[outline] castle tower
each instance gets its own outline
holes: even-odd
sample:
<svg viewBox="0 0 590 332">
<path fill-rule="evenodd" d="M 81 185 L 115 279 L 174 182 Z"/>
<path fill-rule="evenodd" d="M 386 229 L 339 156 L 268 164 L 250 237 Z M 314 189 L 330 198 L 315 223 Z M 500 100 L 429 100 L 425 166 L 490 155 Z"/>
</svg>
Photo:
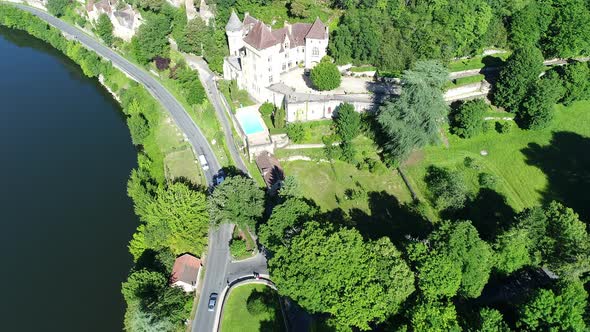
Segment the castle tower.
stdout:
<svg viewBox="0 0 590 332">
<path fill-rule="evenodd" d="M 225 28 L 228 41 L 230 56 L 239 56 L 239 50 L 244 46 L 243 37 L 242 33 L 243 27 L 242 23 L 234 11 L 232 11 L 231 15 L 227 24 Z"/>
</svg>

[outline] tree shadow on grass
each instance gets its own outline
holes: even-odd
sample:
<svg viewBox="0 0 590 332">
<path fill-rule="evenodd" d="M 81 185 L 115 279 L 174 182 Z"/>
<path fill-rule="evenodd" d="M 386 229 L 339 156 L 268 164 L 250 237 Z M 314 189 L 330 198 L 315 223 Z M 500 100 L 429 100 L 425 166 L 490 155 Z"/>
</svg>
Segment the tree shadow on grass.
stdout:
<svg viewBox="0 0 590 332">
<path fill-rule="evenodd" d="M 409 205 L 405 205 L 400 203 L 397 198 L 384 191 L 379 192 L 369 192 L 368 197 L 370 215 L 359 209 L 351 209 L 350 214 L 352 226 L 356 228 L 365 238 L 372 239 L 377 239 L 385 236 L 390 238 L 394 244 L 398 245 L 406 241 L 406 235 L 413 238 L 418 237 L 425 237 L 431 230 L 432 225 Z"/>
<path fill-rule="evenodd" d="M 581 215 L 581 220 L 590 221 L 590 196 L 585 192 L 590 186 L 590 139 L 574 132 L 554 132 L 549 145 L 541 146 L 535 143 L 531 143 L 521 151 L 526 158 L 527 164 L 537 167 L 545 173 L 548 179 L 548 186 L 542 191 L 543 203 L 547 204 L 553 200 L 560 200 L 567 206 L 572 208 Z"/>
<path fill-rule="evenodd" d="M 263 290 L 254 290 L 249 296 L 247 300 L 247 311 L 253 316 L 271 313 L 273 317 L 271 320 L 266 319 L 260 322 L 260 327 L 259 331 L 264 332 L 285 331 L 284 323 L 278 297 L 274 290 L 266 286 Z"/>
<path fill-rule="evenodd" d="M 515 220 L 515 211 L 508 205 L 506 197 L 496 191 L 486 188 L 482 188 L 474 198 L 465 203 L 465 207 L 458 211 L 445 211 L 441 212 L 442 219 L 457 220 L 470 220 L 478 231 L 481 238 L 487 241 L 492 241 L 496 236 L 509 228 Z"/>
</svg>

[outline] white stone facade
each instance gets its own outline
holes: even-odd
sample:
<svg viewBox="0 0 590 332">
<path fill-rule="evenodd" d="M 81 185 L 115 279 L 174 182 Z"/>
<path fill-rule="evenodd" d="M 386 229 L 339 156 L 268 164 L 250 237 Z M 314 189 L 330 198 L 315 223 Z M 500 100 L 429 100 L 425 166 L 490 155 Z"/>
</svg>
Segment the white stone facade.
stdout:
<svg viewBox="0 0 590 332">
<path fill-rule="evenodd" d="M 242 23 L 233 11 L 226 27 L 230 56 L 224 60 L 224 80 L 236 80 L 239 88 L 245 90 L 259 102 L 272 101 L 273 93 L 267 88 L 271 85 L 280 82 L 281 74 L 299 66 L 310 69 L 326 55 L 329 35 L 327 27 L 318 19 L 312 24 L 306 23 L 285 24 L 283 28 L 274 31 L 268 26 L 246 13 Z"/>
<path fill-rule="evenodd" d="M 106 14 L 113 25 L 113 35 L 126 41 L 129 42 L 135 34 L 142 23 L 142 19 L 140 13 L 127 4 L 123 4 L 119 5 L 117 1 L 103 0 L 96 2 L 92 0 L 89 0 L 86 6 L 89 19 L 94 23 L 97 21 L 101 14 Z"/>
</svg>

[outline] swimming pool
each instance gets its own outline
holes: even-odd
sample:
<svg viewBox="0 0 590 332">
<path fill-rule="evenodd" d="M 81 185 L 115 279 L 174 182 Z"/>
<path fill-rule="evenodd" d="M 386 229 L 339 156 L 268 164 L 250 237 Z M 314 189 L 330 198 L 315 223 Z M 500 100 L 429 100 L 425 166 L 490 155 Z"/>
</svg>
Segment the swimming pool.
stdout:
<svg viewBox="0 0 590 332">
<path fill-rule="evenodd" d="M 260 116 L 258 114 L 251 112 L 240 112 L 236 115 L 246 135 L 249 135 L 261 132 L 265 130 L 261 122 Z"/>
</svg>

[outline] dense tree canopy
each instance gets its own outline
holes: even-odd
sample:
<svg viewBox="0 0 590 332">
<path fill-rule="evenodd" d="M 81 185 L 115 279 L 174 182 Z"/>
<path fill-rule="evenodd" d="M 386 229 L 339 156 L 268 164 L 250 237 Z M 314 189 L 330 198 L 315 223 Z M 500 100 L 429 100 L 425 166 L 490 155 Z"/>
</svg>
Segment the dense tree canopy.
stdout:
<svg viewBox="0 0 590 332">
<path fill-rule="evenodd" d="M 233 176 L 225 179 L 220 185 L 216 187 L 209 199 L 209 207 L 212 220 L 215 224 L 228 223 L 233 223 L 245 228 L 249 227 L 253 229 L 256 223 L 261 216 L 264 210 L 264 191 L 260 189 L 253 179 L 240 176 Z"/>
<path fill-rule="evenodd" d="M 539 49 L 527 46 L 518 49 L 509 57 L 505 65 L 501 71 L 498 81 L 495 86 L 494 99 L 495 104 L 502 107 L 511 112 L 516 112 L 520 106 L 528 91 L 530 86 L 537 80 L 543 68 L 543 57 Z"/>
<path fill-rule="evenodd" d="M 272 250 L 277 250 L 284 246 L 288 246 L 292 238 L 300 232 L 305 222 L 312 220 L 317 213 L 317 209 L 309 203 L 300 198 L 288 198 L 285 202 L 274 207 L 271 216 L 267 222 L 261 225 L 258 233 L 260 241 L 263 245 Z"/>
<path fill-rule="evenodd" d="M 563 88 L 558 77 L 553 78 L 546 76 L 536 81 L 529 87 L 529 91 L 523 99 L 515 119 L 521 128 L 530 129 L 542 129 L 547 127 L 553 118 L 553 110 L 556 103 L 563 94 Z"/>
<path fill-rule="evenodd" d="M 159 188 L 156 194 L 156 198 L 146 207 L 146 214 L 140 216 L 146 223 L 144 234 L 146 243 L 146 247 L 155 249 L 168 248 L 175 254 L 190 252 L 196 255 L 200 255 L 206 243 L 209 224 L 209 215 L 207 210 L 205 194 L 199 191 L 193 190 L 183 183 L 178 182 L 165 187 Z"/>
<path fill-rule="evenodd" d="M 166 56 L 169 49 L 169 46 L 167 36 L 170 32 L 170 21 L 166 16 L 160 15 L 151 15 L 147 18 L 145 23 L 141 25 L 136 35 L 132 39 L 131 46 L 135 59 L 143 64 L 147 63 L 157 56 Z"/>
<path fill-rule="evenodd" d="M 387 157 L 397 163 L 403 162 L 411 152 L 426 145 L 439 142 L 440 134 L 439 130 L 445 119 L 449 108 L 443 100 L 442 88 L 448 77 L 447 71 L 441 64 L 431 61 L 417 63 L 413 70 L 405 71 L 402 81 L 402 90 L 400 96 L 387 102 L 381 107 L 378 119 L 384 133 L 386 142 L 384 148 Z"/>
<path fill-rule="evenodd" d="M 109 46 L 112 44 L 114 36 L 113 35 L 113 25 L 110 19 L 107 15 L 103 13 L 98 17 L 96 24 L 96 32 L 99 37 Z"/>
<path fill-rule="evenodd" d="M 289 246 L 280 248 L 269 262 L 269 267 L 280 293 L 293 299 L 304 308 L 313 313 L 330 313 L 341 326 L 357 327 L 362 330 L 369 330 L 372 323 L 381 322 L 399 309 L 402 303 L 414 290 L 414 278 L 412 273 L 398 251 L 386 237 L 376 241 L 366 242 L 357 231 L 348 229 L 331 230 L 324 228 L 315 222 L 308 222 L 299 235 L 292 238 Z"/>
<path fill-rule="evenodd" d="M 588 295 L 582 283 L 578 281 L 566 282 L 562 281 L 555 291 L 550 289 L 542 289 L 537 291 L 533 296 L 521 309 L 521 317 L 517 325 L 523 329 L 533 331 L 587 331 L 587 326 L 584 320 L 587 304 Z"/>
<path fill-rule="evenodd" d="M 477 231 L 469 221 L 451 222 L 443 222 L 428 238 L 428 246 L 422 242 L 413 244 L 410 249 L 410 258 L 416 263 L 418 272 L 418 285 L 421 291 L 429 298 L 451 297 L 458 293 L 465 297 L 478 297 L 488 280 L 494 262 L 492 249 L 485 241 L 481 240 Z"/>
</svg>

